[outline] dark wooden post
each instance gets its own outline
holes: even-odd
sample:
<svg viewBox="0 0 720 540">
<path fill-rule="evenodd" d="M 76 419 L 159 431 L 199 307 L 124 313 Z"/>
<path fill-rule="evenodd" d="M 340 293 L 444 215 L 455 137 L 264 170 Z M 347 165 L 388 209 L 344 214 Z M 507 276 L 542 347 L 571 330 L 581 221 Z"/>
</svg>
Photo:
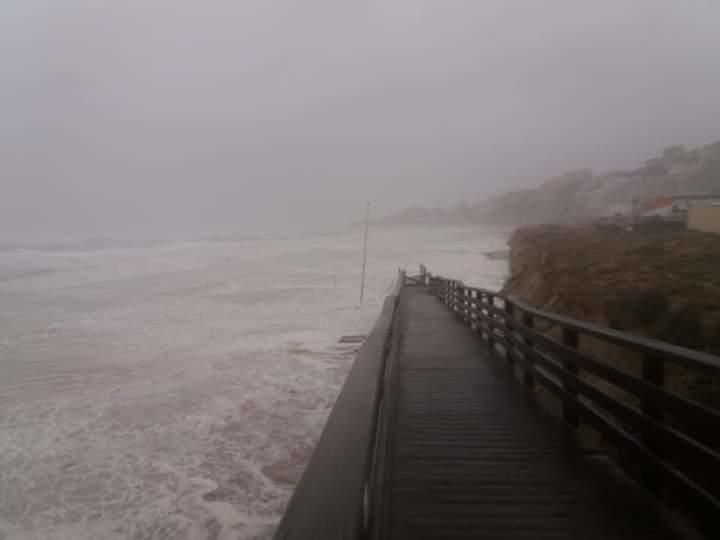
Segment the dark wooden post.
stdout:
<svg viewBox="0 0 720 540">
<path fill-rule="evenodd" d="M 488 331 L 488 348 L 492 353 L 495 349 L 494 330 L 492 325 L 488 323 L 487 325 Z M 492 294 L 488 294 L 485 296 L 486 304 L 486 308 L 493 305 L 494 301 L 494 297 Z M 492 312 L 488 309 L 486 309 L 485 313 L 488 318 L 492 318 Z"/>
<path fill-rule="evenodd" d="M 478 310 L 477 301 L 478 294 L 476 290 L 470 290 L 470 326 L 473 331 L 476 331 L 478 326 L 478 321 L 477 317 L 472 310 Z"/>
<path fill-rule="evenodd" d="M 490 337 L 488 331 L 488 326 L 485 320 L 480 319 L 481 337 L 485 342 L 489 341 Z M 479 300 L 478 310 L 480 314 L 484 315 L 485 311 L 484 307 L 486 302 L 486 294 L 482 292 L 479 295 L 480 302 Z"/>
<path fill-rule="evenodd" d="M 461 288 L 461 302 L 462 318 L 464 322 L 467 322 L 468 311 L 467 306 L 468 308 L 468 288 L 463 285 Z"/>
<path fill-rule="evenodd" d="M 460 318 L 464 320 L 464 290 L 461 284 L 456 284 L 456 292 L 455 296 L 456 310 L 460 317 Z"/>
<path fill-rule="evenodd" d="M 656 386 L 663 387 L 665 382 L 665 378 L 664 359 L 649 355 L 644 355 L 642 362 L 642 376 L 645 381 Z M 647 468 L 642 473 L 643 480 L 647 487 L 657 494 L 662 496 L 663 478 L 653 469 Z M 661 409 L 644 399 L 641 404 L 641 408 L 645 415 L 652 419 L 662 423 L 664 420 L 664 415 Z M 665 454 L 663 447 L 659 445 L 654 441 L 643 437 L 643 441 L 650 451 L 662 458 Z"/>
<path fill-rule="evenodd" d="M 463 321 L 465 320 L 465 288 L 462 283 L 458 283 L 456 298 L 457 305 L 458 309 L 458 313 Z"/>
<path fill-rule="evenodd" d="M 577 331 L 569 328 L 562 328 L 562 340 L 565 345 L 574 349 L 577 349 L 579 345 L 579 337 Z M 565 420 L 571 425 L 575 427 L 579 426 L 579 419 L 573 410 L 567 404 L 563 404 L 563 415 Z M 565 369 L 576 376 L 578 376 L 579 372 L 577 364 L 569 359 L 565 358 L 561 361 Z M 564 389 L 573 396 L 577 397 L 577 389 L 570 385 L 563 383 Z"/>
<path fill-rule="evenodd" d="M 511 366 L 515 363 L 510 349 L 512 348 L 512 337 L 514 333 L 513 327 L 515 322 L 514 317 L 514 306 L 509 299 L 505 298 L 504 303 L 504 308 L 506 315 L 504 327 L 505 327 L 506 348 L 505 355 L 506 359 Z"/>
<path fill-rule="evenodd" d="M 522 318 L 522 323 L 525 328 L 532 329 L 534 326 L 534 317 L 529 313 L 523 311 Z M 527 365 L 524 370 L 524 382 L 527 387 L 533 388 L 535 383 L 534 378 Z M 528 347 L 533 348 L 533 341 L 525 336 L 523 340 Z M 533 358 L 529 355 L 525 355 L 525 359 L 531 367 L 534 363 Z"/>
<path fill-rule="evenodd" d="M 465 300 L 465 320 L 467 324 L 472 325 L 472 313 L 470 308 L 471 306 L 472 291 L 466 287 L 464 296 Z"/>
<path fill-rule="evenodd" d="M 642 376 L 645 381 L 656 386 L 663 387 L 665 382 L 664 362 L 663 359 L 647 355 L 643 357 L 642 366 Z M 642 409 L 645 414 L 650 417 L 661 422 L 664 420 L 662 411 L 656 407 L 651 403 L 647 401 L 643 401 L 642 405 Z"/>
</svg>

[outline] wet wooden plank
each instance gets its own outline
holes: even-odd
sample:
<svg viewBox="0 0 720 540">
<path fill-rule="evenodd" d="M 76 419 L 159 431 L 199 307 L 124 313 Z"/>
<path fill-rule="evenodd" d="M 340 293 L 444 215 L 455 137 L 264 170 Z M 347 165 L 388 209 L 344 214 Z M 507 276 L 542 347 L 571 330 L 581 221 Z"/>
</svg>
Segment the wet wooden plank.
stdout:
<svg viewBox="0 0 720 540">
<path fill-rule="evenodd" d="M 525 538 L 570 539 L 606 539 L 625 538 L 667 540 L 687 537 L 687 531 L 677 529 L 667 513 L 651 495 L 616 470 L 609 461 L 584 454 L 568 426 L 538 407 L 533 395 L 514 380 L 504 364 L 489 355 L 478 337 L 439 301 L 421 288 L 410 287 L 403 289 L 399 311 L 401 340 L 396 365 L 390 421 L 394 428 L 388 435 L 388 470 L 379 537 L 390 540 L 444 538 L 520 539 Z"/>
</svg>

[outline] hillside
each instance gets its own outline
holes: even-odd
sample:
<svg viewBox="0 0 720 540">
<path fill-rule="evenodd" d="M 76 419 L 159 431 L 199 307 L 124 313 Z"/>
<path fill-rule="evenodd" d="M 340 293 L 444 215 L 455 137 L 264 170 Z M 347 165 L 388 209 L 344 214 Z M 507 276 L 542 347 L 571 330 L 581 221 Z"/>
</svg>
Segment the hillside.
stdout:
<svg viewBox="0 0 720 540">
<path fill-rule="evenodd" d="M 666 148 L 660 157 L 647 160 L 642 167 L 628 171 L 613 171 L 597 176 L 588 169 L 571 171 L 546 180 L 536 188 L 509 192 L 475 203 L 461 203 L 450 209 L 434 209 L 412 208 L 384 219 L 380 223 L 389 225 L 440 224 L 476 224 L 521 225 L 548 223 L 576 223 L 628 212 L 634 200 L 645 201 L 659 196 L 684 193 L 720 193 L 720 142 L 693 149 L 677 146 Z"/>
<path fill-rule="evenodd" d="M 720 355 L 720 244 L 716 235 L 691 231 L 645 234 L 604 227 L 535 226 L 519 228 L 511 238 L 510 275 L 502 291 L 534 306 L 617 329 Z M 669 382 L 678 391 L 720 406 L 720 381 L 690 375 L 681 369 L 670 368 Z M 589 353 L 604 361 L 635 373 L 639 372 L 639 358 L 589 339 L 584 345 Z"/>
</svg>

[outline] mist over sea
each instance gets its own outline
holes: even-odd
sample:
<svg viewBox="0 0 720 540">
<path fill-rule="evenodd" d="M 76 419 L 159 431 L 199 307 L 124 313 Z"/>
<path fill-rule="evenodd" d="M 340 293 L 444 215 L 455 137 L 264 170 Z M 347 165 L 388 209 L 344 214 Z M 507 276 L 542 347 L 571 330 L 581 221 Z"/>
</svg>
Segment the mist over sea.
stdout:
<svg viewBox="0 0 720 540">
<path fill-rule="evenodd" d="M 414 274 L 422 261 L 432 270 L 490 288 L 500 288 L 506 273 L 506 261 L 488 259 L 483 253 L 505 247 L 504 233 L 479 229 L 438 228 L 371 231 L 366 302 L 358 307 L 362 241 L 360 234 L 270 240 L 208 241 L 111 248 L 105 244 L 82 249 L 26 249 L 18 246 L 0 251 L 0 540 L 193 539 L 268 539 L 305 464 L 354 357 L 356 345 L 338 345 L 341 335 L 367 333 L 402 266 Z"/>
</svg>

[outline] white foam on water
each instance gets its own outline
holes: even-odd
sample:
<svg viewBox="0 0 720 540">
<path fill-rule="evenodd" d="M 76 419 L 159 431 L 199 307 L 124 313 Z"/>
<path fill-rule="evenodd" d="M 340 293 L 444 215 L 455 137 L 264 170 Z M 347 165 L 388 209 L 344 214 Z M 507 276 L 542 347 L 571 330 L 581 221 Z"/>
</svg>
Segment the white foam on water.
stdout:
<svg viewBox="0 0 720 540">
<path fill-rule="evenodd" d="M 503 234 L 466 229 L 374 231 L 371 238 L 366 304 L 358 306 L 362 237 L 355 235 L 285 240 L 192 243 L 119 250 L 74 253 L 18 251 L 0 253 L 0 540 L 167 539 L 269 539 L 313 447 L 355 355 L 356 345 L 338 345 L 341 335 L 368 333 L 401 265 L 412 271 L 423 261 L 433 271 L 457 276 L 480 286 L 499 288 L 506 273 L 505 262 L 488 260 L 482 253 L 504 246 Z"/>
</svg>

